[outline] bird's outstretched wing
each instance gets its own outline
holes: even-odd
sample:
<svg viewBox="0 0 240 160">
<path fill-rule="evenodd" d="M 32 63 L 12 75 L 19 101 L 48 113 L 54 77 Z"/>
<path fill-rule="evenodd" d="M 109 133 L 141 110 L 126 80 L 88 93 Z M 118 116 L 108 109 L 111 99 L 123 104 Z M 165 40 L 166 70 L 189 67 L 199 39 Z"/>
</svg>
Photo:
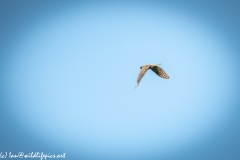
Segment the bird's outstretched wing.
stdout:
<svg viewBox="0 0 240 160">
<path fill-rule="evenodd" d="M 162 78 L 167 79 L 169 79 L 169 77 L 166 73 L 162 68 L 158 66 L 153 66 L 155 67 L 151 67 L 151 70 L 156 73 L 156 74 Z"/>
<path fill-rule="evenodd" d="M 149 68 L 149 66 L 145 65 L 146 66 L 142 66 L 140 71 L 138 75 L 136 86 L 138 86 L 142 78 L 145 74 Z"/>
</svg>

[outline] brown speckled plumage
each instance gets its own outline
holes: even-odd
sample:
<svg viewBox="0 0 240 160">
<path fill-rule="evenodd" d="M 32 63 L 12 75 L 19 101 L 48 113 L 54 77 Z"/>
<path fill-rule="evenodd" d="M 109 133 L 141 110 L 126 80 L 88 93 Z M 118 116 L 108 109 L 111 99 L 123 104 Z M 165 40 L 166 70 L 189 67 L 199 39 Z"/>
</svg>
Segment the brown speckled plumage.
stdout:
<svg viewBox="0 0 240 160">
<path fill-rule="evenodd" d="M 143 76 L 144 76 L 148 69 L 150 69 L 154 72 L 160 77 L 165 79 L 169 79 L 169 77 L 162 68 L 157 65 L 159 64 L 146 64 L 148 65 L 141 66 L 140 69 L 141 69 L 138 75 L 136 86 L 138 86 Z"/>
</svg>

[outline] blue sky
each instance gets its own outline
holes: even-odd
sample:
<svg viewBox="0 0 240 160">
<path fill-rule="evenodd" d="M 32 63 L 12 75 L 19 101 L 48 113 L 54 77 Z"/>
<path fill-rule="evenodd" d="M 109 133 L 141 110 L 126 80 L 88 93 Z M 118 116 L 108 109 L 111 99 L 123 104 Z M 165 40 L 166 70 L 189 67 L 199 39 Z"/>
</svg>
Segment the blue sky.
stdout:
<svg viewBox="0 0 240 160">
<path fill-rule="evenodd" d="M 239 34 L 238 3 L 227 1 L 200 1 L 196 2 L 184 1 L 117 1 L 113 2 L 99 1 L 24 1 L 1 1 L 1 36 L 0 40 L 1 60 L 1 73 L 2 77 L 0 81 L 2 114 L 1 118 L 1 139 L 0 152 L 44 152 L 53 154 L 66 153 L 68 159 L 167 159 L 171 160 L 192 159 L 239 159 L 238 147 L 240 142 L 239 131 L 239 70 Z M 162 79 L 150 71 L 146 73 L 138 88 L 134 89 L 140 66 L 148 63 L 159 63 L 169 76 L 169 80 Z"/>
</svg>

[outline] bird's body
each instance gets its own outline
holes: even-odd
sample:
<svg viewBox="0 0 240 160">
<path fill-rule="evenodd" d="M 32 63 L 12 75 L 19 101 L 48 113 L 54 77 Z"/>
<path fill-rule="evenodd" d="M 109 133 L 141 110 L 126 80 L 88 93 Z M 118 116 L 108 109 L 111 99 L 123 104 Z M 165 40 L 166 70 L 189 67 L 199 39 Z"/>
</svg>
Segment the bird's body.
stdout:
<svg viewBox="0 0 240 160">
<path fill-rule="evenodd" d="M 138 86 L 143 76 L 144 76 L 148 69 L 150 69 L 154 72 L 160 77 L 165 79 L 169 79 L 169 77 L 161 67 L 159 67 L 159 64 L 147 64 L 140 67 L 140 69 L 141 69 L 138 75 L 136 86 Z"/>
</svg>

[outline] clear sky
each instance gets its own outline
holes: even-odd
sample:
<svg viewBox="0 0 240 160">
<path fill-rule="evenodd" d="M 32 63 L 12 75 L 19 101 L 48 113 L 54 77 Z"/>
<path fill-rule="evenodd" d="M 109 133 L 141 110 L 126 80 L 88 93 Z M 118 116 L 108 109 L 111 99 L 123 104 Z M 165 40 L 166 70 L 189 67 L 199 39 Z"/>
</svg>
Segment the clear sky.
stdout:
<svg viewBox="0 0 240 160">
<path fill-rule="evenodd" d="M 9 1 L 1 0 L 0 5 L 0 48 L 1 54 L 0 60 L 1 78 L 0 82 L 1 108 L 0 152 L 23 152 L 27 154 L 31 152 L 41 152 L 55 154 L 67 153 L 66 159 L 129 159 L 203 160 L 222 159 L 240 159 L 239 150 L 240 141 L 239 114 L 239 23 L 239 3 L 229 1 L 160 1 L 117 1 L 113 2 L 101 1 L 32 1 L 28 0 L 16 1 Z M 169 80 L 161 79 L 149 70 L 142 80 L 138 88 L 134 89 L 140 66 L 151 63 L 159 63 L 169 76 Z"/>
</svg>

